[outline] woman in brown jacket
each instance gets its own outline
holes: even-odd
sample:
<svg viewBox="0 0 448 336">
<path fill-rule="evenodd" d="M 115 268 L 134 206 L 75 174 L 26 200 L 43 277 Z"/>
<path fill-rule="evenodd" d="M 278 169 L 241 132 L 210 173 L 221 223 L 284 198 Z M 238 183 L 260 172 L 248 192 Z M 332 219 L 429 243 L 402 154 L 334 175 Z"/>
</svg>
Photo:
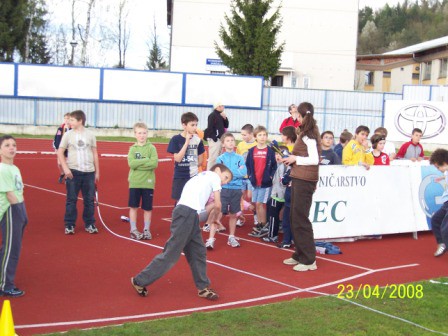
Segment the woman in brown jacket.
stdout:
<svg viewBox="0 0 448 336">
<path fill-rule="evenodd" d="M 295 246 L 295 250 L 291 258 L 285 259 L 282 263 L 292 266 L 295 271 L 317 270 L 316 259 L 316 251 L 312 224 L 309 219 L 309 214 L 312 203 L 312 198 L 315 191 L 319 177 L 319 160 L 321 148 L 320 141 L 320 136 L 316 121 L 314 118 L 314 108 L 312 104 L 303 101 L 298 107 L 299 114 L 298 119 L 301 124 L 297 130 L 298 136 L 293 148 L 292 155 L 283 159 L 284 163 L 291 166 L 292 187 L 291 190 L 291 212 L 290 217 L 291 229 Z"/>
</svg>

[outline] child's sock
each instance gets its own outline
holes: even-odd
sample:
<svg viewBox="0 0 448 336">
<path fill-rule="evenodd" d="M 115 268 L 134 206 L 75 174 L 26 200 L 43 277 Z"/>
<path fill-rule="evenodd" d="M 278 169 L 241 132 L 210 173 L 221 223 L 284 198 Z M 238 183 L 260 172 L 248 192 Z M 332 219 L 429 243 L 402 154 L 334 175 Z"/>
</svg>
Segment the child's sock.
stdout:
<svg viewBox="0 0 448 336">
<path fill-rule="evenodd" d="M 150 221 L 144 221 L 144 230 L 150 231 Z"/>
<path fill-rule="evenodd" d="M 135 230 L 137 230 L 136 223 L 135 221 L 130 221 L 130 228 L 131 232 Z"/>
</svg>

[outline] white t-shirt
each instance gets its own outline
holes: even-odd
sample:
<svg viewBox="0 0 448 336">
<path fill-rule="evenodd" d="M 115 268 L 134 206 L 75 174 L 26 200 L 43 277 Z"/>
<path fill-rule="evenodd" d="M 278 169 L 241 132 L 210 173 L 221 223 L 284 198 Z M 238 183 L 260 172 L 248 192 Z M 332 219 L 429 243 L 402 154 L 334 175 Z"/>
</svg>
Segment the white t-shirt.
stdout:
<svg viewBox="0 0 448 336">
<path fill-rule="evenodd" d="M 396 153 L 396 150 L 394 144 L 392 142 L 386 141 L 385 144 L 384 148 L 382 152 L 388 155 L 389 156 Z"/>
<path fill-rule="evenodd" d="M 64 134 L 61 140 L 60 148 L 68 149 L 68 153 L 67 162 L 69 168 L 72 169 L 84 172 L 94 172 L 95 170 L 93 153 L 92 148 L 97 147 L 96 138 L 90 130 L 84 128 L 82 132 L 72 130 Z"/>
<path fill-rule="evenodd" d="M 204 171 L 192 178 L 186 183 L 184 187 L 178 204 L 184 205 L 189 207 L 199 212 L 200 211 L 205 208 L 205 206 L 212 192 L 221 190 L 221 180 L 218 174 L 214 172 L 210 171 Z"/>
</svg>

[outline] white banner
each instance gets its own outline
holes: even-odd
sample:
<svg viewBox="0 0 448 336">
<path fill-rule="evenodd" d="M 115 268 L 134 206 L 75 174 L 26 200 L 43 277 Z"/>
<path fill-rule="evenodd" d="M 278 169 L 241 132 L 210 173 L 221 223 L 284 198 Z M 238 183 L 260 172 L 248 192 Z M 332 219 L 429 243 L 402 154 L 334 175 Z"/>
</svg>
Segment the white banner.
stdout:
<svg viewBox="0 0 448 336">
<path fill-rule="evenodd" d="M 333 166 L 320 166 L 320 179 L 314 196 L 309 218 L 313 224 L 315 239 L 319 239 L 367 235 L 422 231 L 430 229 L 430 217 L 440 206 L 439 198 L 443 192 L 443 182 L 434 182 L 434 178 L 443 175 L 432 166 L 411 165 L 407 166 L 373 166 L 368 170 L 359 166 Z"/>
<path fill-rule="evenodd" d="M 448 132 L 447 127 L 448 107 L 448 103 L 444 102 L 426 101 L 389 100 L 385 102 L 385 113 L 384 126 L 388 131 L 388 135 L 387 139 L 391 141 L 399 141 L 404 142 L 409 141 L 414 128 L 419 128 L 424 132 L 420 143 L 443 144 L 448 144 Z"/>
</svg>

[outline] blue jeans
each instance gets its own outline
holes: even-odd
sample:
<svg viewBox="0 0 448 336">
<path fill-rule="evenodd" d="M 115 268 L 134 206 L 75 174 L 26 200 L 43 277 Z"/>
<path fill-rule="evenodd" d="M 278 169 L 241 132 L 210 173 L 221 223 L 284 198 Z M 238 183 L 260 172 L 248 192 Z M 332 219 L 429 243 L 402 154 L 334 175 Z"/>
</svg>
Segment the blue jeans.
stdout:
<svg viewBox="0 0 448 336">
<path fill-rule="evenodd" d="M 443 243 L 448 246 L 448 201 L 446 201 L 439 210 L 434 213 L 431 220 L 432 230 L 438 244 Z"/>
<path fill-rule="evenodd" d="M 95 224 L 94 211 L 95 178 L 95 172 L 82 172 L 75 170 L 71 170 L 73 177 L 72 179 L 66 179 L 66 187 L 67 193 L 66 206 L 66 210 L 64 218 L 65 226 L 68 227 L 75 227 L 77 216 L 77 202 L 79 191 L 81 191 L 84 202 L 83 220 L 85 224 L 85 227 Z"/>
</svg>

